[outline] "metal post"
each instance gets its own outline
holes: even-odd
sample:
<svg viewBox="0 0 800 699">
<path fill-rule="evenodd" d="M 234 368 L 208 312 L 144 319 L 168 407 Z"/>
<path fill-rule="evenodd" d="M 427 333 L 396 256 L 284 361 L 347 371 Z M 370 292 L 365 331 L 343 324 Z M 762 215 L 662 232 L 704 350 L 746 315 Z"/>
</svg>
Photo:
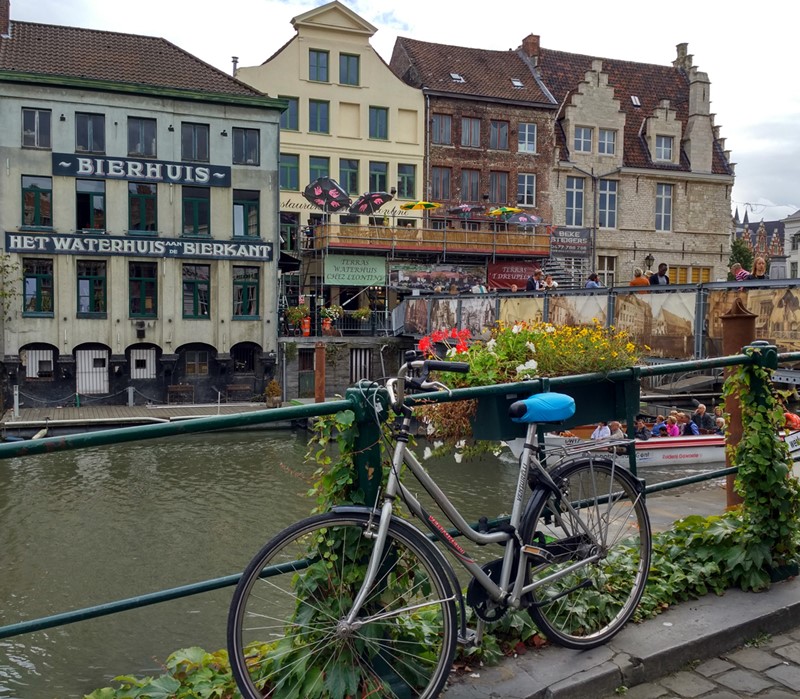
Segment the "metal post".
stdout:
<svg viewBox="0 0 800 699">
<path fill-rule="evenodd" d="M 19 386 L 16 383 L 13 387 L 13 414 L 15 419 L 19 419 L 20 415 Z"/>
<path fill-rule="evenodd" d="M 365 496 L 365 504 L 370 506 L 374 504 L 380 488 L 383 473 L 380 448 L 382 424 L 388 417 L 388 396 L 386 389 L 371 381 L 362 380 L 353 388 L 347 389 L 345 396 L 352 404 L 356 418 L 358 433 L 356 437 L 353 460 L 356 467 L 358 483 Z"/>
<path fill-rule="evenodd" d="M 317 342 L 315 346 L 315 403 L 320 403 L 325 402 L 326 370 L 325 343 L 321 342 Z"/>
<path fill-rule="evenodd" d="M 135 404 L 134 399 L 134 392 L 135 390 L 133 386 L 128 386 L 127 389 L 128 399 L 127 403 L 128 407 L 134 407 Z"/>
</svg>

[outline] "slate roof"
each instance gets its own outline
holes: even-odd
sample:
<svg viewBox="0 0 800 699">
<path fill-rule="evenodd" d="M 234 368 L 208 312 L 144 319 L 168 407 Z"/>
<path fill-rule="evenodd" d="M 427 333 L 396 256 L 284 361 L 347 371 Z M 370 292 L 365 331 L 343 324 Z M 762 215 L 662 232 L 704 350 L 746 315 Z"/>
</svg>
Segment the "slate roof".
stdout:
<svg viewBox="0 0 800 699">
<path fill-rule="evenodd" d="M 494 51 L 424 42 L 402 37 L 397 37 L 390 65 L 397 75 L 410 85 L 435 92 L 468 98 L 472 97 L 528 102 L 550 107 L 557 106 L 556 102 L 534 75 L 528 62 L 515 51 Z M 464 82 L 455 82 L 450 73 L 456 73 L 464 78 Z M 511 79 L 519 79 L 524 87 L 515 87 Z"/>
<path fill-rule="evenodd" d="M 28 73 L 71 79 L 106 81 L 131 86 L 143 86 L 185 91 L 193 93 L 204 92 L 240 97 L 258 98 L 264 95 L 162 38 L 46 24 L 11 21 L 10 37 L 0 37 L 0 71 Z"/>
</svg>

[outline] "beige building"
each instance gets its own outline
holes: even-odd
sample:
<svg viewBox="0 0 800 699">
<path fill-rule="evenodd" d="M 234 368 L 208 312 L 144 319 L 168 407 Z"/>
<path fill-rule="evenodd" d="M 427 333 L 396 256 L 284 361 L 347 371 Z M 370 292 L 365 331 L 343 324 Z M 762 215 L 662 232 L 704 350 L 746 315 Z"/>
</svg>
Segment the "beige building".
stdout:
<svg viewBox="0 0 800 699">
<path fill-rule="evenodd" d="M 161 39 L 75 28 L 10 21 L 9 0 L 0 0 L 0 158 L 5 165 L 0 184 L 0 224 L 4 233 L 4 250 L 16 270 L 5 278 L 8 318 L 3 329 L 4 377 L 19 385 L 28 406 L 75 393 L 105 402 L 145 402 L 176 398 L 213 401 L 233 382 L 249 397 L 260 393 L 274 371 L 277 346 L 277 154 L 282 103 L 261 94 Z"/>
</svg>

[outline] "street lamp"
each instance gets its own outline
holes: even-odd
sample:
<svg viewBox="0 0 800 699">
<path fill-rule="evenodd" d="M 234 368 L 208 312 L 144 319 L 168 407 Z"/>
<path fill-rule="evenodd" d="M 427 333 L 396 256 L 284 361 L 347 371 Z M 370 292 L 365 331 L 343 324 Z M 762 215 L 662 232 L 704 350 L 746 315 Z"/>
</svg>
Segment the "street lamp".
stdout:
<svg viewBox="0 0 800 699">
<path fill-rule="evenodd" d="M 655 259 L 651 253 L 647 253 L 649 254 L 644 258 L 645 265 L 645 269 L 648 270 L 652 270 L 652 266 L 655 260 Z"/>
</svg>

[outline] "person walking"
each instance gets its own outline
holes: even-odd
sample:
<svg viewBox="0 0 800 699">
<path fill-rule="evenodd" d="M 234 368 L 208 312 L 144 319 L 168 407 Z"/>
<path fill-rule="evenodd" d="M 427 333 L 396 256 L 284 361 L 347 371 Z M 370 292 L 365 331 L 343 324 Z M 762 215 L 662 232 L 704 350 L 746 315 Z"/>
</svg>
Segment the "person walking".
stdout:
<svg viewBox="0 0 800 699">
<path fill-rule="evenodd" d="M 637 266 L 634 270 L 634 274 L 633 279 L 629 282 L 629 286 L 647 286 L 651 284 L 648 278 L 644 276 L 644 273 L 642 269 Z"/>
<path fill-rule="evenodd" d="M 658 267 L 658 271 L 649 278 L 649 285 L 669 285 L 670 283 L 669 277 L 667 273 L 668 271 L 668 265 L 665 263 L 660 263 Z"/>
<path fill-rule="evenodd" d="M 526 285 L 526 291 L 537 291 L 542 288 L 541 269 L 536 269 L 533 273 L 528 279 Z"/>
<path fill-rule="evenodd" d="M 599 280 L 599 276 L 596 272 L 592 272 L 588 277 L 586 284 L 585 283 L 585 288 L 599 288 L 602 286 Z"/>
<path fill-rule="evenodd" d="M 735 281 L 744 281 L 750 279 L 750 274 L 740 263 L 736 262 L 730 267 L 730 273 Z"/>
<path fill-rule="evenodd" d="M 770 278 L 767 272 L 766 260 L 762 257 L 756 257 L 753 264 L 753 270 L 748 278 L 752 280 L 765 280 Z"/>
</svg>

